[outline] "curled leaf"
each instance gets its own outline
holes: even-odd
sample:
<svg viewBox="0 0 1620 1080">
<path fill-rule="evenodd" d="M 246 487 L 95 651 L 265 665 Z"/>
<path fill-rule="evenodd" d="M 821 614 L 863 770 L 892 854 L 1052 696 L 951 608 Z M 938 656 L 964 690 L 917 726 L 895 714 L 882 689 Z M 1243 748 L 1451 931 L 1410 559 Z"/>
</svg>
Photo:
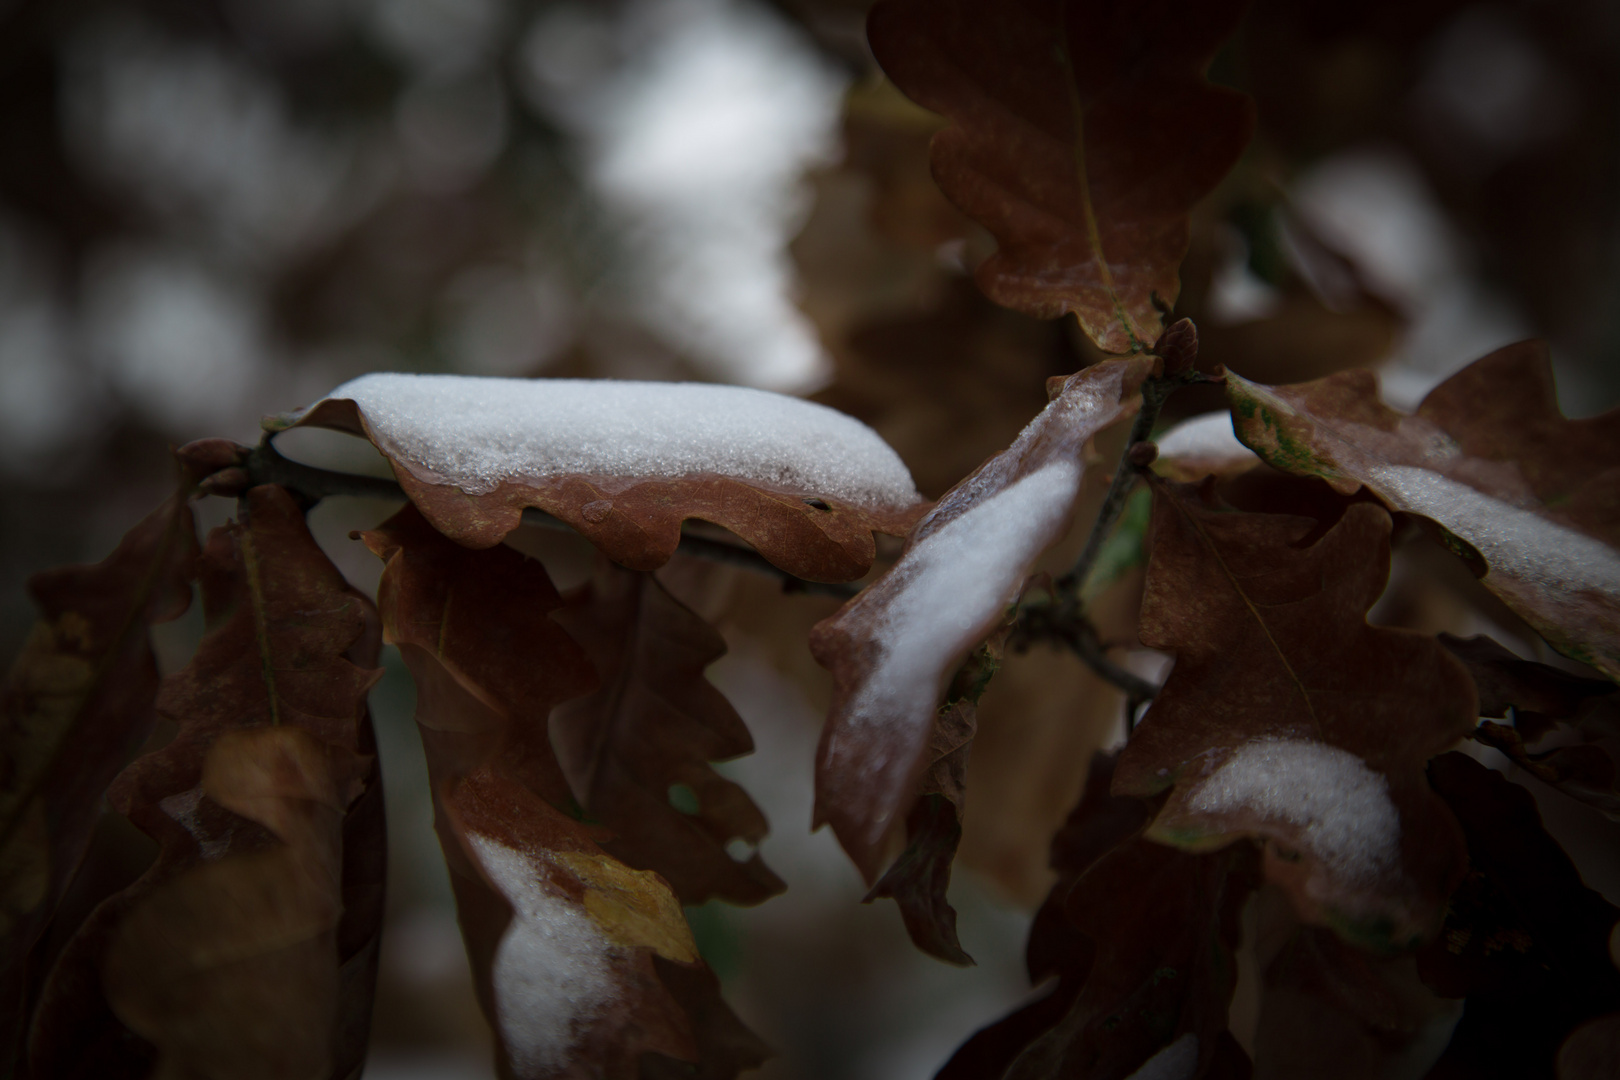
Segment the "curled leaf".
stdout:
<svg viewBox="0 0 1620 1080">
<path fill-rule="evenodd" d="M 29 1043 L 35 1075 L 145 1076 L 154 1069 L 184 1075 L 350 1077 L 363 1066 L 380 909 L 381 833 L 366 693 L 376 681 L 377 619 L 369 601 L 351 589 L 313 540 L 293 499 L 279 487 L 259 487 L 247 492 L 245 520 L 214 530 L 196 566 L 209 628 L 190 665 L 163 682 L 156 709 L 179 726 L 173 741 L 133 762 L 112 785 L 110 802 L 161 844 L 157 862 L 133 885 L 100 905 L 65 947 L 43 988 Z"/>
<path fill-rule="evenodd" d="M 33 576 L 28 587 L 42 615 L 0 689 L 0 969 L 0 1041 L 0 1053 L 9 1061 L 26 1017 L 26 958 L 50 920 L 84 854 L 106 787 L 151 732 L 159 678 L 147 631 L 149 625 L 178 617 L 190 604 L 190 576 L 197 547 L 193 519 L 184 495 L 175 495 L 126 534 L 116 551 L 98 565 L 63 567 Z"/>
<path fill-rule="evenodd" d="M 1620 680 L 1620 517 L 1615 510 L 1620 481 L 1620 410 L 1578 421 L 1564 418 L 1557 406 L 1547 345 L 1531 340 L 1495 351 L 1451 377 L 1430 393 L 1411 416 L 1382 405 L 1372 373 L 1352 370 L 1294 386 L 1268 387 L 1229 375 L 1227 389 L 1239 437 L 1276 469 L 1321 477 L 1347 495 L 1363 484 L 1391 508 L 1429 518 L 1441 528 L 1448 546 L 1475 564 L 1483 583 L 1561 651 Z"/>
<path fill-rule="evenodd" d="M 1001 248 L 975 270 L 980 287 L 997 303 L 1043 318 L 1074 312 L 1088 335 L 1106 352 L 1123 353 L 1152 345 L 1179 293 L 1178 268 L 1189 244 L 1189 208 L 1225 175 L 1251 137 L 1254 111 L 1244 94 L 1207 83 L 1202 73 L 1243 10 L 1241 1 L 1140 3 L 1105 0 L 891 0 L 874 7 L 867 23 L 870 46 L 886 73 L 915 102 L 953 121 L 930 144 L 933 175 L 949 199 L 995 236 Z"/>
<path fill-rule="evenodd" d="M 730 529 L 783 571 L 816 581 L 849 581 L 865 575 L 875 555 L 873 531 L 902 535 L 925 509 L 899 456 L 869 427 L 826 406 L 763 391 L 727 386 L 374 374 L 346 383 L 310 409 L 266 421 L 272 429 L 319 425 L 365 436 L 389 459 L 406 494 L 437 530 L 472 548 L 488 548 L 517 527 L 525 507 L 537 508 L 566 522 L 616 562 L 636 570 L 653 570 L 672 557 L 685 519 L 699 518 Z"/>
<path fill-rule="evenodd" d="M 915 797 L 945 684 L 967 655 L 1003 619 L 1037 556 L 1064 534 L 1080 491 L 1083 446 L 1098 431 L 1135 411 L 1137 391 L 1152 365 L 1143 358 L 1103 362 L 1069 377 L 1054 398 L 1010 446 L 948 492 L 911 533 L 897 565 L 811 632 L 811 652 L 834 676 L 834 696 L 818 754 L 816 822 L 830 822 L 839 840 L 870 883 L 878 877 L 886 854 L 886 841 Z"/>
</svg>

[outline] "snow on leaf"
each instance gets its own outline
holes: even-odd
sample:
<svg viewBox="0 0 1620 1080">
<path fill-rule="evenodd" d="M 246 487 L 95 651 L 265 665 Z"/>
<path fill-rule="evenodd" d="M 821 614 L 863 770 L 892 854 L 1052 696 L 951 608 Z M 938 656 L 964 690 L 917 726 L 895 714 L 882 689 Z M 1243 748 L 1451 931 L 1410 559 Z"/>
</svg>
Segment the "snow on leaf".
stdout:
<svg viewBox="0 0 1620 1080">
<path fill-rule="evenodd" d="M 1466 1008 L 1432 1076 L 1551 1076 L 1560 1044 L 1585 1022 L 1620 1009 L 1620 974 L 1610 960 L 1609 941 L 1620 911 L 1585 884 L 1576 866 L 1544 827 L 1531 793 L 1459 752 L 1436 757 L 1428 769 L 1431 783 L 1455 814 L 1467 839 L 1470 871 L 1450 903 L 1443 932 L 1418 955 L 1419 972 L 1427 985 L 1446 998 L 1467 998 Z"/>
<path fill-rule="evenodd" d="M 209 629 L 189 665 L 163 682 L 155 707 L 179 726 L 173 741 L 129 764 L 109 789 L 110 803 L 161 844 L 156 864 L 134 884 L 100 905 L 66 945 L 43 987 L 29 1043 L 35 1075 L 141 1076 L 155 1069 L 179 1074 L 239 1075 L 256 1069 L 287 1076 L 351 1075 L 364 1061 L 381 909 L 379 872 L 383 837 L 366 694 L 376 680 L 377 622 L 370 602 L 351 589 L 312 539 L 290 495 L 267 485 L 246 493 L 244 519 L 213 531 L 196 565 Z"/>
<path fill-rule="evenodd" d="M 129 531 L 114 553 L 97 565 L 65 567 L 35 575 L 29 586 L 41 616 L 0 692 L 0 891 L 0 1016 L 24 1015 L 26 956 L 49 922 L 85 850 L 107 786 L 152 730 L 158 673 L 145 628 L 178 616 L 189 606 L 191 565 L 197 546 L 191 512 L 184 497 L 178 494 Z M 9 1061 L 10 1047 L 0 1046 Z"/>
<path fill-rule="evenodd" d="M 1353 370 L 1295 386 L 1267 387 L 1230 375 L 1227 387 L 1239 436 L 1269 463 L 1285 471 L 1320 476 L 1347 494 L 1363 484 L 1392 508 L 1428 517 L 1443 529 L 1448 546 L 1483 565 L 1483 582 L 1561 651 L 1620 679 L 1620 517 L 1615 510 L 1620 481 L 1620 409 L 1591 419 L 1568 420 L 1558 411 L 1546 344 L 1525 341 L 1490 354 L 1439 385 L 1410 416 L 1382 405 L 1371 374 Z"/>
<path fill-rule="evenodd" d="M 948 492 L 911 532 L 901 559 L 885 575 L 812 631 L 811 652 L 834 676 L 834 696 L 818 754 L 816 822 L 831 824 L 841 843 L 870 883 L 880 875 L 887 839 L 914 800 L 945 684 L 971 650 L 1002 620 L 1036 558 L 1063 535 L 1080 492 L 1082 446 L 1101 429 L 1135 411 L 1136 393 L 1152 364 L 1146 358 L 1103 362 L 1069 377 L 1055 397 L 1010 446 Z"/>
<path fill-rule="evenodd" d="M 1242 14 L 1239 0 L 1137 3 L 1102 0 L 893 0 L 874 6 L 867 27 L 872 49 L 887 74 L 915 102 L 953 121 L 930 144 L 934 177 L 951 201 L 995 235 L 1001 249 L 978 266 L 975 277 L 993 301 L 1042 318 L 1075 312 L 1087 334 L 1105 351 L 1123 353 L 1154 342 L 1179 292 L 1178 269 L 1189 243 L 1189 208 L 1225 175 L 1251 137 L 1254 111 L 1244 94 L 1207 83 L 1202 71 Z"/>
<path fill-rule="evenodd" d="M 1235 983 L 1239 914 L 1258 877 L 1254 850 L 1244 843 L 1210 855 L 1189 855 L 1144 839 L 1141 831 L 1152 815 L 1143 799 L 1109 794 L 1112 760 L 1096 756 L 1081 801 L 1052 842 L 1053 867 L 1060 876 L 1032 926 L 1027 953 L 1032 982 L 1056 976 L 1056 983 L 1045 996 L 975 1034 L 942 1070 L 936 1080 L 1043 1080 L 1048 1077 L 1223 1077 L 1247 1075 L 1248 1062 L 1227 1029 L 1227 1013 Z"/>
<path fill-rule="evenodd" d="M 450 870 L 464 938 L 484 1006 L 497 1033 L 503 1074 L 520 1078 L 635 1078 L 647 1053 L 695 1063 L 726 1078 L 763 1060 L 764 1049 L 725 1006 L 695 951 L 675 891 L 655 872 L 628 867 L 602 849 L 612 834 L 582 821 L 547 731 L 552 707 L 596 690 L 600 683 L 586 652 L 550 617 L 563 603 L 541 564 L 505 546 L 472 551 L 439 534 L 413 506 L 362 537 L 386 563 L 379 596 L 386 634 L 399 647 L 418 685 L 418 724 L 426 750 L 440 842 Z M 692 978 L 667 977 L 663 961 Z"/>
<path fill-rule="evenodd" d="M 1177 481 L 1192 482 L 1211 474 L 1226 476 L 1245 471 L 1259 462 L 1257 456 L 1236 437 L 1229 410 L 1222 410 L 1189 418 L 1171 428 L 1155 439 L 1159 454 L 1154 463 L 1156 471 Z"/>
<path fill-rule="evenodd" d="M 743 904 L 760 902 L 786 887 L 755 853 L 745 861 L 734 860 L 725 849 L 736 838 L 756 847 L 768 831 L 765 817 L 741 787 L 717 774 L 709 763 L 751 753 L 754 744 L 740 716 L 703 674 L 725 651 L 725 641 L 703 619 L 669 594 L 650 573 L 625 570 L 604 561 L 593 580 L 568 596 L 554 617 L 590 657 L 603 684 L 593 693 L 561 704 L 552 714 L 551 729 L 561 765 L 581 806 L 617 834 L 605 847 L 628 864 L 661 873 L 686 904 L 700 904 L 715 896 Z M 677 784 L 693 794 L 697 805 L 685 810 L 671 805 L 669 790 Z"/>
<path fill-rule="evenodd" d="M 1148 795 L 1172 789 L 1148 835 L 1193 850 L 1210 850 L 1243 835 L 1265 839 L 1267 874 L 1286 888 L 1305 921 L 1325 925 L 1366 946 L 1397 949 L 1434 931 L 1463 864 L 1455 824 L 1423 780 L 1424 762 L 1468 733 L 1476 717 L 1475 693 L 1464 669 L 1436 641 L 1414 632 L 1368 626 L 1364 615 L 1381 591 L 1388 575 L 1390 516 L 1374 504 L 1354 504 L 1311 546 L 1301 546 L 1316 526 L 1307 519 L 1205 506 L 1188 490 L 1157 481 L 1141 632 L 1143 644 L 1175 653 L 1173 672 L 1124 750 L 1114 782 L 1116 792 Z"/>
<path fill-rule="evenodd" d="M 367 436 L 389 459 L 408 496 L 439 531 L 470 547 L 488 548 L 517 527 L 524 507 L 536 507 L 567 522 L 614 560 L 633 569 L 652 570 L 666 562 L 678 545 L 682 520 L 695 517 L 725 526 L 782 569 L 811 580 L 846 581 L 865 575 L 875 554 L 872 531 L 901 535 L 925 508 L 900 457 L 868 426 L 825 406 L 760 390 L 712 385 L 585 380 L 503 379 L 443 375 L 373 374 L 345 383 L 310 409 L 265 421 L 273 429 L 311 424 Z"/>
</svg>

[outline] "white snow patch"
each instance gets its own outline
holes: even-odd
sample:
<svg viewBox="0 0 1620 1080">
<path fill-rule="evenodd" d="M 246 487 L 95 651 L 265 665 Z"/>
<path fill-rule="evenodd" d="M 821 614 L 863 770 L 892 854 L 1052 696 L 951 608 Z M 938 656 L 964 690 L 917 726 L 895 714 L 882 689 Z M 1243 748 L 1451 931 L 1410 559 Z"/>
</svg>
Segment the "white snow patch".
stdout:
<svg viewBox="0 0 1620 1080">
<path fill-rule="evenodd" d="M 498 1024 L 517 1075 L 549 1074 L 564 1068 L 580 1031 L 609 1005 L 617 992 L 608 960 L 614 948 L 584 909 L 546 890 L 544 869 L 526 855 L 486 836 L 469 833 L 467 838 L 485 872 L 513 907 L 513 918 L 495 953 L 492 976 Z"/>
<path fill-rule="evenodd" d="M 1370 880 L 1397 868 L 1400 831 L 1399 813 L 1389 797 L 1387 777 L 1368 768 L 1359 757 L 1342 749 L 1314 741 L 1263 738 L 1246 743 L 1193 791 L 1189 806 L 1196 812 L 1218 814 L 1247 810 L 1302 827 L 1301 844 L 1334 871 L 1354 880 Z"/>
<path fill-rule="evenodd" d="M 1620 593 L 1620 554 L 1600 541 L 1423 468 L 1407 466 L 1375 466 L 1368 478 L 1373 487 L 1399 508 L 1431 518 L 1473 546 L 1495 572 L 1558 590 L 1588 590 L 1612 594 Z"/>
<path fill-rule="evenodd" d="M 370 374 L 341 385 L 328 398 L 355 400 L 386 453 L 426 468 L 470 494 L 487 493 L 507 479 L 581 474 L 637 480 L 714 474 L 875 508 L 899 509 L 920 498 L 905 464 L 877 433 L 854 418 L 813 402 L 748 388 L 702 384 L 587 380 L 524 380 L 445 375 Z"/>
<path fill-rule="evenodd" d="M 1198 1039 L 1195 1033 L 1187 1032 L 1163 1048 L 1129 1076 L 1125 1080 L 1191 1080 L 1196 1069 L 1198 1058 Z"/>
<path fill-rule="evenodd" d="M 933 702 L 944 663 L 976 642 L 986 623 L 1011 600 L 1022 582 L 1027 568 L 1062 527 L 1076 495 L 1082 471 L 1078 462 L 1059 460 L 1023 478 L 930 533 L 907 552 L 894 569 L 896 590 L 871 632 L 883 653 L 848 710 L 852 724 L 877 723 L 891 715 L 913 711 L 918 701 Z"/>
<path fill-rule="evenodd" d="M 1160 458 L 1182 458 L 1222 462 L 1257 461 L 1257 456 L 1237 438 L 1234 432 L 1229 411 L 1221 410 L 1186 419 L 1168 430 L 1156 442 Z"/>
</svg>

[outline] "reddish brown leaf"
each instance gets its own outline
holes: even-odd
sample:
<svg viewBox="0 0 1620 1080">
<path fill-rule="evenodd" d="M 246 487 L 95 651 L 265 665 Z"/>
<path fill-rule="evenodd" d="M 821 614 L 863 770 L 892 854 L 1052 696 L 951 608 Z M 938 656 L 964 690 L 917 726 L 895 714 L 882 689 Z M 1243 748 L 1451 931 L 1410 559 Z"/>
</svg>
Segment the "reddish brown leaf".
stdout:
<svg viewBox="0 0 1620 1080">
<path fill-rule="evenodd" d="M 1434 1080 L 1473 1080 L 1477 1078 L 1552 1078 L 1560 1044 L 1583 1023 L 1620 1009 L 1620 974 L 1610 961 L 1609 940 L 1620 911 L 1584 884 L 1576 867 L 1544 828 L 1530 793 L 1460 753 L 1437 757 L 1429 766 L 1429 779 L 1460 821 L 1468 843 L 1469 873 L 1450 904 L 1443 933 L 1418 956 L 1424 982 L 1445 997 L 1468 997 L 1464 1013 L 1443 1056 L 1428 1076 Z"/>
<path fill-rule="evenodd" d="M 181 1075 L 352 1076 L 363 1066 L 375 941 L 380 923 L 381 825 L 376 819 L 376 775 L 365 698 L 376 677 L 377 626 L 371 604 L 350 588 L 312 539 L 292 498 L 277 487 L 250 490 L 245 520 L 214 531 L 197 565 L 209 630 L 190 665 L 164 682 L 156 708 L 180 727 L 172 742 L 132 763 L 110 788 L 111 803 L 162 844 L 157 862 L 141 879 L 97 908 L 62 953 L 45 986 L 34 1021 L 30 1050 L 35 1075 L 146 1076 L 153 1068 Z"/>
<path fill-rule="evenodd" d="M 36 575 L 28 585 L 41 617 L 0 691 L 0 970 L 0 1054 L 8 1063 L 19 1050 L 26 1019 L 27 957 L 52 916 L 84 854 L 108 784 L 152 731 L 158 674 L 146 627 L 179 616 L 189 606 L 191 568 L 196 552 L 195 526 L 184 494 L 177 494 L 127 533 L 115 552 L 98 565 L 59 568 Z"/>
<path fill-rule="evenodd" d="M 1353 505 L 1315 544 L 1300 546 L 1316 525 L 1308 519 L 1216 509 L 1199 503 L 1190 492 L 1157 481 L 1141 635 L 1144 644 L 1175 653 L 1175 668 L 1122 754 L 1114 790 L 1146 795 L 1174 788 L 1147 835 L 1194 851 L 1216 849 L 1243 835 L 1266 839 L 1266 873 L 1288 890 L 1305 921 L 1327 925 L 1364 946 L 1399 949 L 1433 932 L 1462 869 L 1463 851 L 1455 823 L 1424 781 L 1424 763 L 1471 730 L 1476 717 L 1475 695 L 1466 671 L 1437 642 L 1416 632 L 1370 627 L 1364 615 L 1385 586 L 1389 559 L 1390 516 L 1372 504 Z"/>
<path fill-rule="evenodd" d="M 1122 354 L 1152 344 L 1179 292 L 1178 268 L 1189 244 L 1189 210 L 1235 163 L 1253 132 L 1253 106 L 1241 93 L 1208 84 L 1202 72 L 1243 11 L 1242 1 L 1129 3 L 1112 0 L 894 0 L 875 6 L 868 20 L 868 40 L 885 71 L 912 100 L 954 121 L 934 138 L 930 155 L 935 178 L 952 202 L 996 236 L 1001 248 L 975 271 L 980 285 L 992 300 L 1047 319 L 1072 311 L 1103 350 Z"/>
<path fill-rule="evenodd" d="M 811 653 L 834 674 L 834 696 L 818 754 L 816 823 L 830 823 L 843 846 L 870 883 L 878 877 L 888 853 L 888 839 L 915 797 L 945 684 L 967 655 L 1002 620 L 1036 557 L 1063 535 L 1080 492 L 1083 445 L 1102 428 L 1136 411 L 1138 389 L 1151 369 L 1151 360 L 1140 359 L 1103 362 L 1069 377 L 1047 407 L 1010 446 L 952 489 L 909 535 L 904 555 L 894 567 L 811 633 Z"/>
<path fill-rule="evenodd" d="M 650 573 L 629 571 L 603 561 L 594 580 L 568 596 L 554 617 L 587 652 L 603 685 L 592 694 L 563 703 L 553 712 L 550 727 L 560 762 L 575 795 L 586 811 L 616 834 L 604 848 L 632 867 L 655 870 L 670 883 L 685 904 L 701 904 L 715 895 L 738 904 L 756 904 L 786 887 L 754 852 L 743 862 L 725 850 L 734 839 L 756 847 L 769 829 L 762 813 L 740 786 L 720 776 L 709 764 L 751 752 L 754 744 L 740 716 L 703 674 L 725 651 L 725 641 L 704 620 L 669 594 Z M 690 797 L 696 805 L 677 808 L 671 798 Z"/>
<path fill-rule="evenodd" d="M 1053 865 L 1061 875 L 1031 929 L 1028 952 L 1031 980 L 1058 979 L 1051 993 L 970 1038 L 941 1072 L 938 1080 L 1030 1080 L 1073 1076 L 1126 1078 L 1157 1057 L 1148 1075 L 1199 1077 L 1247 1077 L 1248 1062 L 1227 1031 L 1227 1010 L 1236 980 L 1235 951 L 1241 908 L 1256 881 L 1256 859 L 1248 844 L 1207 856 L 1190 856 L 1141 838 L 1151 813 L 1143 799 L 1108 794 L 1113 761 L 1098 754 L 1079 805 L 1053 841 Z"/>
<path fill-rule="evenodd" d="M 974 962 L 961 946 L 956 931 L 956 913 L 946 900 L 952 865 L 962 834 L 961 818 L 966 796 L 965 779 L 968 753 L 976 728 L 976 704 L 970 700 L 957 700 L 943 707 L 929 737 L 928 764 L 920 783 L 921 791 L 906 818 L 906 848 L 866 895 L 866 902 L 882 897 L 895 898 L 910 938 L 919 949 L 944 961 L 969 966 Z"/>
<path fill-rule="evenodd" d="M 1459 639 L 1441 634 L 1441 641 L 1467 665 L 1481 694 L 1480 716 L 1511 717 L 1511 725 L 1484 722 L 1474 731 L 1474 738 L 1503 752 L 1537 778 L 1620 820 L 1620 691 L 1610 681 L 1581 678 L 1540 663 L 1522 659 L 1488 638 Z M 1534 744 L 1558 730 L 1560 736 L 1548 750 L 1537 750 Z M 1581 739 L 1578 743 L 1568 740 L 1570 733 Z"/>
<path fill-rule="evenodd" d="M 519 525 L 524 508 L 537 508 L 566 522 L 613 560 L 634 570 L 653 570 L 669 560 L 680 540 L 682 522 L 690 517 L 710 521 L 734 532 L 779 568 L 811 581 L 856 580 L 869 570 L 875 554 L 874 531 L 902 536 L 926 509 L 907 478 L 893 476 L 883 498 L 844 498 L 795 476 L 791 463 L 779 466 L 780 480 L 769 483 L 706 471 L 675 477 L 601 474 L 535 464 L 471 494 L 450 477 L 401 450 L 354 399 L 331 396 L 305 411 L 265 421 L 273 429 L 301 426 L 327 427 L 366 437 L 388 457 L 407 496 L 438 531 L 471 548 L 490 548 Z M 444 458 L 474 463 L 485 450 L 474 442 L 453 445 L 456 435 L 414 433 L 441 444 Z M 857 422 L 843 417 L 850 430 L 838 429 L 840 436 L 859 437 L 877 455 L 887 451 L 886 467 L 904 475 L 904 468 L 879 438 Z M 427 418 L 413 417 L 392 423 L 412 425 Z M 823 408 L 798 401 L 806 410 Z"/>
<path fill-rule="evenodd" d="M 673 980 L 691 993 L 678 998 L 660 975 L 656 960 L 704 972 L 674 892 L 657 873 L 629 868 L 600 848 L 610 834 L 565 812 L 574 805 L 546 731 L 551 708 L 599 685 L 586 654 L 549 615 L 563 603 L 541 565 L 503 546 L 473 552 L 446 539 L 409 506 L 364 539 L 386 562 L 380 597 L 386 633 L 400 648 L 418 684 L 418 720 L 427 754 L 440 838 L 457 896 L 460 920 L 482 1005 L 496 1031 L 503 1076 L 634 1078 L 646 1053 L 697 1062 L 711 1075 L 727 1078 L 763 1059 L 763 1051 L 720 1000 L 713 981 Z"/>
<path fill-rule="evenodd" d="M 1546 344 L 1526 341 L 1489 354 L 1438 386 L 1410 417 L 1382 405 L 1371 372 L 1351 371 L 1295 386 L 1271 388 L 1230 376 L 1227 387 L 1239 436 L 1272 465 L 1289 472 L 1320 476 L 1346 494 L 1364 485 L 1392 508 L 1422 515 L 1438 524 L 1449 546 L 1475 564 L 1485 584 L 1559 650 L 1616 678 L 1620 677 L 1620 409 L 1591 419 L 1568 420 L 1558 411 Z"/>
</svg>

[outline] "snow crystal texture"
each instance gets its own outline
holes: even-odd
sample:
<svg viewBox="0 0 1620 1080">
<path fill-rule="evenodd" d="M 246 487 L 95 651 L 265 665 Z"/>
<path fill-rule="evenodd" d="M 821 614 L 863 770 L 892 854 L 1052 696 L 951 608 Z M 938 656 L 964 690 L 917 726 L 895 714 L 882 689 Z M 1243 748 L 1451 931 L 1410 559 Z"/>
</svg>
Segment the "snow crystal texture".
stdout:
<svg viewBox="0 0 1620 1080">
<path fill-rule="evenodd" d="M 1181 458 L 1216 461 L 1258 460 L 1255 454 L 1238 440 L 1234 432 L 1229 411 L 1222 410 L 1189 418 L 1166 431 L 1156 442 L 1160 458 Z"/>
<path fill-rule="evenodd" d="M 427 469 L 472 495 L 488 493 L 505 480 L 578 474 L 640 480 L 714 474 L 876 509 L 900 509 L 919 501 L 914 482 L 899 456 L 870 427 L 833 409 L 796 398 L 748 388 L 702 384 L 588 380 L 513 379 L 383 373 L 363 376 L 336 388 L 328 398 L 354 400 L 386 453 Z"/>
<path fill-rule="evenodd" d="M 1620 555 L 1600 541 L 1423 468 L 1404 466 L 1377 466 L 1370 471 L 1370 484 L 1398 507 L 1433 519 L 1477 549 L 1492 571 L 1555 589 L 1620 593 Z"/>
<path fill-rule="evenodd" d="M 881 723 L 886 717 L 913 712 L 918 701 L 933 702 L 943 663 L 974 643 L 984 624 L 1007 604 L 1023 581 L 1026 566 L 1041 552 L 1064 520 L 1074 500 L 1082 471 L 1077 463 L 1060 460 L 1021 479 L 924 537 L 904 555 L 894 571 L 898 588 L 872 631 L 883 653 L 849 709 L 853 723 Z"/>
<path fill-rule="evenodd" d="M 544 870 L 526 855 L 485 836 L 469 833 L 467 838 L 483 868 L 513 908 L 514 915 L 494 956 L 492 977 L 499 1027 L 517 1075 L 558 1072 L 568 1063 L 570 1052 L 583 1027 L 610 1005 L 616 992 L 609 961 L 614 947 L 583 908 L 544 889 Z"/>
<path fill-rule="evenodd" d="M 1355 754 L 1320 742 L 1279 739 L 1256 739 L 1245 744 L 1195 789 L 1189 804 L 1194 811 L 1215 814 L 1249 811 L 1270 819 L 1280 819 L 1301 828 L 1300 843 L 1333 870 L 1353 880 L 1370 881 L 1397 868 L 1401 825 L 1398 812 L 1389 796 L 1387 777 L 1368 768 Z"/>
</svg>

